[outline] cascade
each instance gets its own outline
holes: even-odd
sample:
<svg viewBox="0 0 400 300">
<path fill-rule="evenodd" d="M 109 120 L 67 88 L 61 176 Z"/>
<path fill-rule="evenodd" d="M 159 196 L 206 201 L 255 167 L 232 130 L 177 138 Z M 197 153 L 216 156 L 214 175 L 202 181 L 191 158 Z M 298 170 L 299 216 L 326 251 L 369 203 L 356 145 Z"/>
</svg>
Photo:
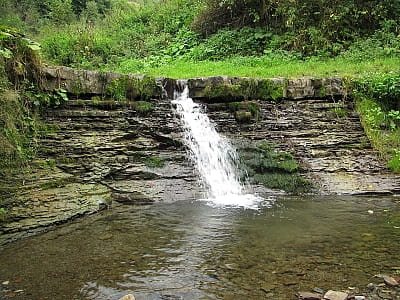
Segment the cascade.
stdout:
<svg viewBox="0 0 400 300">
<path fill-rule="evenodd" d="M 177 81 L 178 89 L 174 94 L 174 100 L 171 102 L 176 105 L 176 109 L 183 127 L 185 143 L 189 150 L 189 154 L 190 158 L 196 167 L 206 191 L 206 201 L 212 205 L 221 206 L 237 206 L 249 208 L 256 208 L 259 202 L 263 200 L 261 197 L 246 193 L 246 187 L 240 182 L 236 165 L 238 158 L 236 151 L 230 144 L 226 138 L 218 134 L 213 124 L 208 117 L 201 105 L 194 103 L 189 96 L 189 89 L 186 81 Z"/>
</svg>

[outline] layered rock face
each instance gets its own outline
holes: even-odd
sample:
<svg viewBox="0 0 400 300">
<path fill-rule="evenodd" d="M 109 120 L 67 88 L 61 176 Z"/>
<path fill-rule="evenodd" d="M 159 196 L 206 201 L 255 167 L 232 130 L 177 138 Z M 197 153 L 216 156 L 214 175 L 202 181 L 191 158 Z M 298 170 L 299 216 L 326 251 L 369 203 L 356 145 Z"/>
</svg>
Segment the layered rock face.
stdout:
<svg viewBox="0 0 400 300">
<path fill-rule="evenodd" d="M 14 208 L 15 219 L 2 228 L 3 235 L 11 235 L 18 231 L 29 230 L 65 221 L 79 215 L 91 213 L 116 203 L 145 204 L 157 201 L 175 201 L 200 198 L 203 194 L 196 172 L 187 157 L 187 149 L 183 146 L 182 131 L 171 104 L 175 81 L 170 79 L 149 79 L 146 84 L 141 84 L 144 77 L 130 76 L 112 73 L 101 74 L 93 71 L 78 71 L 68 68 L 45 68 L 45 88 L 50 91 L 62 88 L 67 90 L 70 100 L 45 112 L 43 118 L 50 128 L 41 140 L 38 157 L 43 167 L 32 171 L 22 179 L 27 182 L 15 194 L 25 205 Z M 262 142 L 274 143 L 278 149 L 292 154 L 302 167 L 302 174 L 316 184 L 318 194 L 394 194 L 400 192 L 400 177 L 389 172 L 372 149 L 340 79 L 261 79 L 214 77 L 188 80 L 192 98 L 205 106 L 218 131 L 227 136 L 238 148 Z M 231 110 L 234 103 L 239 110 Z"/>
</svg>

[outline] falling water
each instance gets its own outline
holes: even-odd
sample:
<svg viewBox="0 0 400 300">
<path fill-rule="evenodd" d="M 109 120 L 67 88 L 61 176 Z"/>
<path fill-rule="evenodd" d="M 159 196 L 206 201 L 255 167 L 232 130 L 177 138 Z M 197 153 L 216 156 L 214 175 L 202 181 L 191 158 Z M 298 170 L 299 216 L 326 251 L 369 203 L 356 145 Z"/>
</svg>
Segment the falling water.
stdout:
<svg viewBox="0 0 400 300">
<path fill-rule="evenodd" d="M 185 142 L 190 151 L 190 157 L 196 166 L 206 190 L 208 202 L 214 205 L 221 206 L 239 206 L 249 208 L 256 208 L 263 198 L 250 194 L 246 194 L 246 188 L 239 182 L 238 173 L 235 163 L 238 159 L 235 149 L 231 146 L 226 138 L 218 134 L 207 115 L 202 111 L 202 107 L 194 102 L 189 96 L 189 89 L 186 81 L 178 81 L 179 91 L 175 91 L 173 103 L 176 104 L 176 109 L 180 117 L 183 126 L 185 138 Z"/>
</svg>

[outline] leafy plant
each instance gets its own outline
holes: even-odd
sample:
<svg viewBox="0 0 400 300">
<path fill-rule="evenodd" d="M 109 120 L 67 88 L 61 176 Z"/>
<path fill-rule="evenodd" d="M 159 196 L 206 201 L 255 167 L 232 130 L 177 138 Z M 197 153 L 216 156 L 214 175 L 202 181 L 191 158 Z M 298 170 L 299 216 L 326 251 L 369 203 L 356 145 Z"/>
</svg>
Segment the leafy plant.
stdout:
<svg viewBox="0 0 400 300">
<path fill-rule="evenodd" d="M 151 102 L 143 101 L 136 101 L 132 103 L 133 108 L 140 114 L 143 115 L 147 115 L 153 111 L 154 110 L 154 106 Z"/>
<path fill-rule="evenodd" d="M 390 110 L 387 114 L 387 119 L 389 123 L 389 126 L 391 130 L 396 130 L 397 127 L 398 129 L 398 125 L 400 122 L 400 111 L 396 110 Z"/>
<path fill-rule="evenodd" d="M 400 149 L 394 149 L 393 152 L 394 153 L 392 158 L 388 161 L 388 166 L 395 172 L 400 173 Z"/>
</svg>

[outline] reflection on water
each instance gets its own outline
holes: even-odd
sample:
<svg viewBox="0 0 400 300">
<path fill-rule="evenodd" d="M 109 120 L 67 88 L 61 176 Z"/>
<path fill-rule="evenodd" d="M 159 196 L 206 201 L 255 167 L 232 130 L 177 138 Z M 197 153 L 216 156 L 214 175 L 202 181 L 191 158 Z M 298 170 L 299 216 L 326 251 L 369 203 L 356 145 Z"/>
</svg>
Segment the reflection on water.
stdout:
<svg viewBox="0 0 400 300">
<path fill-rule="evenodd" d="M 234 296 L 238 299 L 294 299 L 295 291 L 312 289 L 317 286 L 324 289 L 366 285 L 374 274 L 385 272 L 400 264 L 396 249 L 400 241 L 399 229 L 387 222 L 390 215 L 399 212 L 394 199 L 388 198 L 337 197 L 313 198 L 286 197 L 277 199 L 273 207 L 261 207 L 259 211 L 238 209 L 224 209 L 211 207 L 202 202 L 181 202 L 143 207 L 121 207 L 65 225 L 47 233 L 11 244 L 0 250 L 0 281 L 11 281 L 7 289 L 24 291 L 16 294 L 15 299 L 118 299 L 128 293 L 133 293 L 137 299 L 222 299 Z"/>
</svg>

